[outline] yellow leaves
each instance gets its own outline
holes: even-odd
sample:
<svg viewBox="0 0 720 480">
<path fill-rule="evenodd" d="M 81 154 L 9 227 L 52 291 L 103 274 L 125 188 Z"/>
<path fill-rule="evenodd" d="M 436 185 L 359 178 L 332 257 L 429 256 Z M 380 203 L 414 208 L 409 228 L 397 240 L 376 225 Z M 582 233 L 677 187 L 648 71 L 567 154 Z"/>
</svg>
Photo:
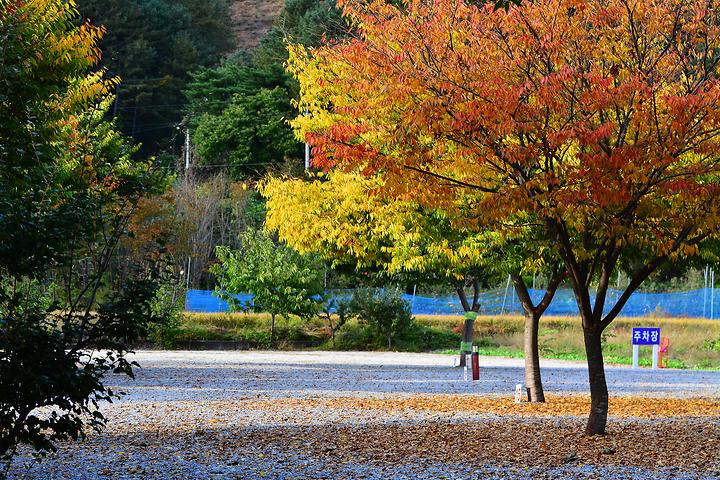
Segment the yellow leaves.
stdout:
<svg viewBox="0 0 720 480">
<path fill-rule="evenodd" d="M 288 405 L 318 408 L 372 410 L 387 412 L 398 412 L 411 410 L 438 413 L 468 412 L 468 413 L 542 417 L 573 416 L 585 417 L 590 408 L 590 400 L 588 396 L 549 394 L 546 403 L 515 403 L 511 394 L 505 396 L 453 395 L 415 395 L 408 397 L 361 398 L 347 397 L 340 397 L 324 399 L 287 399 Z M 682 399 L 627 397 L 616 397 L 611 399 L 612 410 L 611 415 L 623 418 L 643 418 L 716 417 L 720 416 L 720 401 L 699 398 L 695 399 Z M 278 407 L 274 401 L 253 403 L 254 408 Z"/>
<path fill-rule="evenodd" d="M 499 241 L 499 236 L 488 233 L 479 234 L 454 223 L 458 218 L 440 210 L 424 209 L 414 202 L 391 199 L 377 194 L 378 189 L 385 186 L 384 181 L 377 177 L 365 177 L 359 174 L 335 171 L 326 175 L 314 177 L 313 181 L 271 179 L 262 185 L 260 191 L 267 200 L 266 229 L 277 232 L 280 238 L 299 251 L 319 253 L 329 260 L 341 263 L 356 263 L 360 266 L 377 265 L 392 273 L 407 271 L 418 272 L 434 271 L 449 277 L 460 277 L 466 269 L 482 265 L 486 260 L 488 247 Z"/>
</svg>

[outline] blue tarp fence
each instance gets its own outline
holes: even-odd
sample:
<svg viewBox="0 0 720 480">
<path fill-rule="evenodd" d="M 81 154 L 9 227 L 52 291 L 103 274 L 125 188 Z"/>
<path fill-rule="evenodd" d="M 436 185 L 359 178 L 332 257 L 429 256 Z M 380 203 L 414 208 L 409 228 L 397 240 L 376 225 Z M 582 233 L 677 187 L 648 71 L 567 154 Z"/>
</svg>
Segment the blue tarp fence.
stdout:
<svg viewBox="0 0 720 480">
<path fill-rule="evenodd" d="M 707 288 L 680 292 L 660 293 L 635 292 L 621 311 L 621 315 L 632 317 L 655 315 L 679 317 L 716 318 L 720 315 L 720 292 Z M 402 295 L 410 304 L 414 315 L 460 315 L 464 312 L 457 296 L 428 297 L 422 296 Z M 516 314 L 523 313 L 513 288 L 483 291 L 480 296 L 481 314 Z M 188 290 L 186 298 L 186 311 L 211 313 L 228 311 L 228 304 L 214 295 L 213 291 L 197 290 Z M 576 316 L 578 312 L 572 289 L 562 289 L 557 291 L 545 315 Z M 609 311 L 623 292 L 610 289 L 607 295 L 605 311 Z M 348 299 L 352 294 L 352 290 L 340 290 L 331 292 L 332 296 L 339 299 Z M 542 298 L 544 291 L 531 289 L 530 293 L 535 304 Z M 242 294 L 237 296 L 241 302 L 251 302 L 252 296 L 248 294 Z"/>
</svg>

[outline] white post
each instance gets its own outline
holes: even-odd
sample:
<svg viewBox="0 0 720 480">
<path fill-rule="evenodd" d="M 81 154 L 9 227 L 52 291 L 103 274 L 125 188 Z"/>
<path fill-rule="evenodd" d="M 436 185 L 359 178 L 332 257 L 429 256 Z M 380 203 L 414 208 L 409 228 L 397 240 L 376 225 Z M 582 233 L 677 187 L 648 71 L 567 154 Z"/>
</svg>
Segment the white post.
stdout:
<svg viewBox="0 0 720 480">
<path fill-rule="evenodd" d="M 706 318 L 706 311 L 707 295 L 708 281 L 709 265 L 706 265 L 705 269 L 704 270 L 704 279 L 703 300 L 703 318 Z"/>
<path fill-rule="evenodd" d="M 658 367 L 659 344 L 653 344 L 652 347 L 653 352 L 652 353 L 652 369 L 657 369 Z"/>
<path fill-rule="evenodd" d="M 633 362 L 632 367 L 633 369 L 637 369 L 639 364 L 639 345 L 633 345 Z"/>
<path fill-rule="evenodd" d="M 710 319 L 714 319 L 714 286 L 715 282 L 714 281 L 714 269 L 711 269 L 710 272 Z"/>
<path fill-rule="evenodd" d="M 512 276 L 508 275 L 508 278 L 505 291 L 504 294 L 502 307 L 501 312 L 500 314 L 503 315 L 504 313 L 505 306 L 507 297 L 507 294 L 509 287 L 511 279 L 511 277 Z"/>
<path fill-rule="evenodd" d="M 190 138 L 189 129 L 186 129 L 185 144 L 185 168 L 186 174 L 188 170 L 190 165 Z"/>
<path fill-rule="evenodd" d="M 186 278 L 186 291 L 189 290 L 190 278 L 191 258 L 192 257 L 188 257 L 187 267 Z"/>
<path fill-rule="evenodd" d="M 310 147 L 309 143 L 305 143 L 305 171 L 308 172 L 310 171 Z"/>
<path fill-rule="evenodd" d="M 310 145 L 306 141 L 305 146 L 305 172 L 308 173 L 310 172 Z M 303 115 L 308 116 L 309 115 L 309 111 L 305 111 Z"/>
<path fill-rule="evenodd" d="M 416 293 L 416 289 L 417 285 L 415 284 L 413 288 L 413 291 L 411 303 L 410 302 L 411 312 L 412 312 L 414 308 L 414 304 Z"/>
</svg>

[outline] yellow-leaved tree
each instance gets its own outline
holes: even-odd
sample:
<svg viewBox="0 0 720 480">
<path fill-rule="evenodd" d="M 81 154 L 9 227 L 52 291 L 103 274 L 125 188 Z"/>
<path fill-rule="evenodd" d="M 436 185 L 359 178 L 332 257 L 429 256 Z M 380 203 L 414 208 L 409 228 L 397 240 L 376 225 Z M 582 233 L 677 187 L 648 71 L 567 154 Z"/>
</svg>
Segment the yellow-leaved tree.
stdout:
<svg viewBox="0 0 720 480">
<path fill-rule="evenodd" d="M 544 401 L 539 365 L 538 332 L 540 318 L 549 305 L 565 272 L 558 267 L 556 251 L 540 246 L 541 241 L 530 227 L 474 230 L 463 215 L 477 199 L 470 195 L 464 196 L 452 215 L 443 210 L 423 206 L 414 201 L 401 201 L 377 194 L 383 187 L 383 177 L 333 171 L 325 174 L 318 174 L 312 180 L 271 178 L 261 186 L 261 193 L 267 200 L 266 228 L 277 233 L 279 238 L 300 252 L 318 254 L 334 265 L 352 265 L 358 268 L 377 268 L 391 275 L 406 274 L 419 279 L 424 283 L 449 284 L 454 287 L 465 312 L 479 312 L 482 307 L 479 300 L 481 288 L 505 275 L 511 275 L 525 313 L 525 339 L 526 383 L 529 401 Z M 535 305 L 520 274 L 542 272 L 550 274 L 546 291 Z M 474 316 L 470 315 L 466 320 L 462 344 L 472 344 Z M 465 287 L 472 286 L 472 298 L 468 298 Z M 461 352 L 461 365 L 466 360 Z M 535 255 L 527 254 L 530 247 Z M 467 345 L 460 350 L 471 350 Z"/>
</svg>

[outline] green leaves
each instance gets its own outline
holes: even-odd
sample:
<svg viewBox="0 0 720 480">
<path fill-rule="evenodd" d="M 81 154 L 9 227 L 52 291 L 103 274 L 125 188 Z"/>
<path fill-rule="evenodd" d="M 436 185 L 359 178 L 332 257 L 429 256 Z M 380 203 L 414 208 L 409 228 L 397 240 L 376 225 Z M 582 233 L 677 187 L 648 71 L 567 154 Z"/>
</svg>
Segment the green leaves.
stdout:
<svg viewBox="0 0 720 480">
<path fill-rule="evenodd" d="M 350 313 L 369 325 L 374 329 L 377 335 L 386 340 L 388 349 L 392 348 L 393 341 L 407 330 L 414 322 L 414 318 L 411 313 L 409 304 L 401 296 L 397 289 L 360 289 L 355 292 L 349 305 Z"/>
<path fill-rule="evenodd" d="M 300 144 L 296 142 L 284 120 L 293 113 L 286 93 L 278 87 L 271 90 L 263 89 L 252 95 L 237 95 L 233 97 L 228 106 L 217 115 L 205 114 L 198 119 L 193 138 L 203 162 L 208 165 L 221 164 L 228 164 L 235 168 L 228 170 L 235 178 L 241 178 L 252 172 L 263 171 L 271 165 L 282 163 L 285 158 L 298 158 L 301 153 Z"/>
<path fill-rule="evenodd" d="M 249 230 L 240 235 L 241 247 L 238 251 L 225 247 L 217 247 L 216 252 L 219 262 L 210 269 L 218 280 L 217 295 L 228 301 L 232 309 L 259 312 L 267 312 L 274 316 L 278 315 L 287 316 L 291 315 L 308 316 L 316 314 L 322 301 L 322 267 L 315 257 L 300 254 L 283 244 L 276 245 L 266 232 Z M 252 301 L 241 302 L 234 295 L 240 293 L 248 293 L 253 295 Z"/>
</svg>

